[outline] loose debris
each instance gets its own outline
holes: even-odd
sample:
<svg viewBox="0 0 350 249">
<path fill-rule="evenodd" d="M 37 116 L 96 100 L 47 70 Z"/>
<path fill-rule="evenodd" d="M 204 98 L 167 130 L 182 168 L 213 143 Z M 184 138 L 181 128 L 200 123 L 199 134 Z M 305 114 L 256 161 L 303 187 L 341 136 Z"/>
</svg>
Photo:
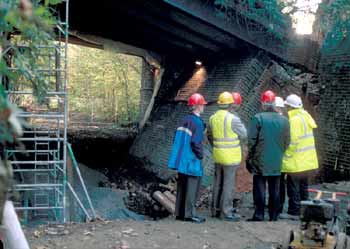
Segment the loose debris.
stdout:
<svg viewBox="0 0 350 249">
<path fill-rule="evenodd" d="M 68 229 L 63 225 L 54 225 L 56 226 L 51 226 L 46 228 L 44 231 L 47 235 L 57 236 L 68 235 L 70 233 Z M 43 233 L 40 231 L 35 231 L 34 233 L 34 237 L 40 236 Z"/>
<path fill-rule="evenodd" d="M 133 182 L 123 183 L 123 186 L 126 186 L 129 191 L 129 195 L 127 199 L 125 199 L 126 206 L 131 210 L 137 213 L 145 215 L 150 217 L 156 220 L 162 218 L 164 218 L 174 213 L 175 208 L 176 194 L 176 183 L 175 179 L 171 179 L 167 184 L 157 182 L 153 183 L 139 184 L 141 183 Z M 163 199 L 169 205 L 163 205 L 165 204 L 158 200 Z"/>
<path fill-rule="evenodd" d="M 157 220 L 174 214 L 175 210 L 176 196 L 176 178 L 171 178 L 169 181 L 165 183 L 160 180 L 151 182 L 144 182 L 136 177 L 132 179 L 122 176 L 125 172 L 123 171 L 122 175 L 119 175 L 118 180 L 114 182 L 102 182 L 98 185 L 105 187 L 109 187 L 113 189 L 119 189 L 128 190 L 129 194 L 127 198 L 124 199 L 127 208 L 139 214 L 145 215 Z M 196 206 L 200 208 L 208 208 L 210 203 L 211 195 L 211 187 L 210 186 L 201 190 L 199 199 Z"/>
<path fill-rule="evenodd" d="M 128 228 L 128 229 L 122 231 L 122 235 L 127 237 L 134 236 L 134 237 L 138 236 L 138 232 L 137 234 L 132 228 Z"/>
<path fill-rule="evenodd" d="M 119 248 L 122 249 L 126 249 L 130 248 L 130 247 L 129 243 L 125 240 L 121 240 L 121 243 Z"/>
<path fill-rule="evenodd" d="M 36 249 L 51 249 L 49 247 L 45 246 L 37 246 Z"/>
<path fill-rule="evenodd" d="M 33 234 L 33 235 L 35 238 L 39 238 L 40 237 L 42 233 L 40 232 L 41 231 L 35 230 Z"/>
<path fill-rule="evenodd" d="M 93 236 L 94 234 L 93 233 L 89 231 L 85 231 L 84 234 L 84 236 Z"/>
</svg>

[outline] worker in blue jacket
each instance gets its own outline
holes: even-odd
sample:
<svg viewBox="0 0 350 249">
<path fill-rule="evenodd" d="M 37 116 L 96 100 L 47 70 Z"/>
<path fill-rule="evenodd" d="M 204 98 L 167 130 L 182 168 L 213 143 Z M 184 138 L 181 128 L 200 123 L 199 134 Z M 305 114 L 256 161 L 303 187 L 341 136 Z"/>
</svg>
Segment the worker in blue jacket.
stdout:
<svg viewBox="0 0 350 249">
<path fill-rule="evenodd" d="M 192 113 L 184 117 L 177 129 L 169 161 L 167 166 L 171 169 L 177 170 L 178 174 L 177 185 L 177 192 L 175 213 L 176 219 L 190 222 L 201 223 L 205 221 L 205 219 L 197 216 L 195 206 L 203 173 L 203 167 L 201 161 L 203 157 L 203 144 L 205 125 L 199 114 L 204 112 L 204 107 L 207 103 L 202 95 L 196 93 L 191 95 L 188 101 L 188 105 L 190 106 Z"/>
</svg>

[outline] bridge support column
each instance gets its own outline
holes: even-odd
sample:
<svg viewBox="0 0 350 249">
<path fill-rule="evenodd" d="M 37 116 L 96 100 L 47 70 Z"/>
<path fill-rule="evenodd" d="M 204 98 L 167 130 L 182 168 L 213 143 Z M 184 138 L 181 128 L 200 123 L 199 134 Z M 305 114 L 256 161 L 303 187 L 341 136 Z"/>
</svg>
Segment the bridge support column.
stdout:
<svg viewBox="0 0 350 249">
<path fill-rule="evenodd" d="M 152 98 L 153 91 L 154 87 L 154 74 L 152 70 L 152 66 L 144 59 L 142 61 L 142 68 L 140 96 L 140 116 L 139 121 L 140 119 L 141 121 L 144 116 L 148 106 Z"/>
</svg>

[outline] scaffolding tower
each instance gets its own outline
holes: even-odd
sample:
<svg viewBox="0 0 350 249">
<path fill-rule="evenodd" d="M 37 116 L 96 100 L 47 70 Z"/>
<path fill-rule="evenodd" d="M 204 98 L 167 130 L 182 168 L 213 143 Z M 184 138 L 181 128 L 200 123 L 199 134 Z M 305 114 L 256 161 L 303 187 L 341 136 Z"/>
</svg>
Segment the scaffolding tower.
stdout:
<svg viewBox="0 0 350 249">
<path fill-rule="evenodd" d="M 18 82 L 9 83 L 7 91 L 10 100 L 18 105 L 18 101 L 25 102 L 31 102 L 29 106 L 22 107 L 22 109 L 17 116 L 26 120 L 31 126 L 24 131 L 24 137 L 17 139 L 24 144 L 24 148 L 12 148 L 6 150 L 6 154 L 12 165 L 15 177 L 15 183 L 12 190 L 20 196 L 15 206 L 23 223 L 25 224 L 32 221 L 59 223 L 67 221 L 67 196 L 66 192 L 67 182 L 66 166 L 67 158 L 67 60 L 68 34 L 68 12 L 69 0 L 64 0 L 62 3 L 64 13 L 57 13 L 60 18 L 57 24 L 56 31 L 57 38 L 48 44 L 42 45 L 38 44 L 42 61 L 39 71 L 41 76 L 49 83 L 45 98 L 45 104 L 33 104 L 34 98 L 32 89 L 18 87 Z"/>
</svg>

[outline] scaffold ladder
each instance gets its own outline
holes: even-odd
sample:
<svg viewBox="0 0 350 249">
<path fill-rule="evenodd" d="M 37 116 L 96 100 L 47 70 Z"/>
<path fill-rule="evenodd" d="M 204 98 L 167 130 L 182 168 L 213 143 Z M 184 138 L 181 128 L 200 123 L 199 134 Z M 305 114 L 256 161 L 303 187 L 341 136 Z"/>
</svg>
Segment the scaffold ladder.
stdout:
<svg viewBox="0 0 350 249">
<path fill-rule="evenodd" d="M 25 148 L 12 148 L 7 150 L 7 155 L 13 166 L 16 179 L 13 190 L 19 193 L 21 197 L 20 201 L 16 202 L 15 208 L 19 213 L 23 223 L 25 224 L 31 221 L 38 221 L 54 223 L 66 222 L 67 196 L 66 192 L 67 184 L 66 166 L 67 152 L 67 95 L 66 91 L 67 87 L 67 59 L 68 37 L 68 13 L 69 1 L 67 0 L 61 2 L 64 6 L 63 20 L 59 21 L 56 27 L 57 38 L 48 43 L 37 45 L 40 50 L 40 55 L 44 61 L 38 70 L 41 76 L 49 83 L 45 98 L 45 105 L 37 104 L 33 95 L 33 90 L 25 86 L 21 86 L 21 82 L 10 82 L 7 91 L 10 100 L 21 107 L 22 103 L 28 101 L 35 103 L 29 108 L 25 107 L 17 116 L 24 119 L 32 126 L 26 130 L 23 137 L 18 140 L 24 144 Z M 15 67 L 10 70 L 17 70 Z"/>
</svg>

